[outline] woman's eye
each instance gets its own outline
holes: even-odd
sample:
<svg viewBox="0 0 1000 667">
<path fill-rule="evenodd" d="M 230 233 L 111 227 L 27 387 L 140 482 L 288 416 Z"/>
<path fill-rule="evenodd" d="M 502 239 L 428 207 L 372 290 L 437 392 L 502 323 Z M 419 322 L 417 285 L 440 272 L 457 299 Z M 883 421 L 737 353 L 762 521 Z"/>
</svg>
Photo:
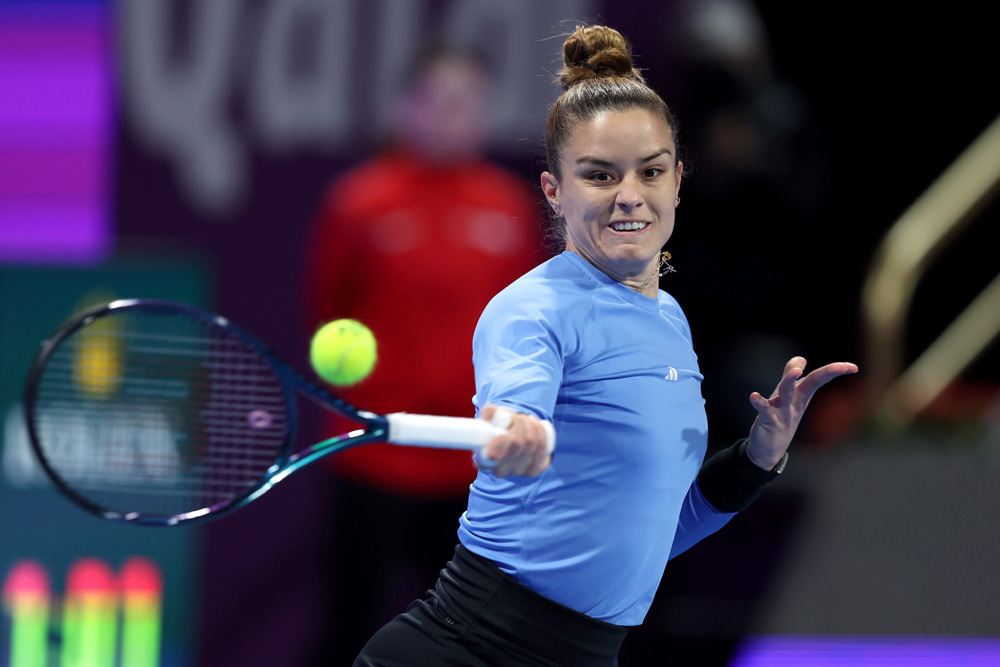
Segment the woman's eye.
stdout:
<svg viewBox="0 0 1000 667">
<path fill-rule="evenodd" d="M 656 167 L 646 169 L 643 173 L 644 177 L 649 178 L 655 178 L 663 173 L 663 169 Z"/>
<path fill-rule="evenodd" d="M 607 182 L 611 180 L 611 175 L 605 172 L 597 172 L 593 174 L 589 177 L 593 180 L 600 182 Z"/>
</svg>

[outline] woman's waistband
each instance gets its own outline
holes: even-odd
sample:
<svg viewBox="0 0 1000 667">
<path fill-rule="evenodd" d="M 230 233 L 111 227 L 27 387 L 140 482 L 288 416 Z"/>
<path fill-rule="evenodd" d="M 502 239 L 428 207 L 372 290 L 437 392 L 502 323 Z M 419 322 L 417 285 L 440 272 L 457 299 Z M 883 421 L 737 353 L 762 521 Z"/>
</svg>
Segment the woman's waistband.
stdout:
<svg viewBox="0 0 1000 667">
<path fill-rule="evenodd" d="M 629 628 L 598 620 L 551 600 L 524 586 L 502 571 L 492 562 L 459 545 L 453 558 L 442 572 L 436 590 L 443 603 L 464 618 L 524 647 L 534 653 L 558 663 L 576 665 L 612 665 Z"/>
</svg>

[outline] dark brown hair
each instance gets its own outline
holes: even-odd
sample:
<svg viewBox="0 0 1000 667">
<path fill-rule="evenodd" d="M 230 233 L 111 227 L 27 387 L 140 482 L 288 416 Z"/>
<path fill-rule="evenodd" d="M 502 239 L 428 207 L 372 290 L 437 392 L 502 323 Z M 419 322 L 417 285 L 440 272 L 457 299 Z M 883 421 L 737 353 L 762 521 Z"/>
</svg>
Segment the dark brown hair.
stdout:
<svg viewBox="0 0 1000 667">
<path fill-rule="evenodd" d="M 557 179 L 561 178 L 560 159 L 571 132 L 578 123 L 588 120 L 600 112 L 642 109 L 663 117 L 671 128 L 675 147 L 677 143 L 676 123 L 670 110 L 660 96 L 646 84 L 644 78 L 632 63 L 630 43 L 617 30 L 604 26 L 587 26 L 579 25 L 563 44 L 564 67 L 559 73 L 557 79 L 564 91 L 551 108 L 546 126 L 546 157 L 549 170 Z"/>
</svg>

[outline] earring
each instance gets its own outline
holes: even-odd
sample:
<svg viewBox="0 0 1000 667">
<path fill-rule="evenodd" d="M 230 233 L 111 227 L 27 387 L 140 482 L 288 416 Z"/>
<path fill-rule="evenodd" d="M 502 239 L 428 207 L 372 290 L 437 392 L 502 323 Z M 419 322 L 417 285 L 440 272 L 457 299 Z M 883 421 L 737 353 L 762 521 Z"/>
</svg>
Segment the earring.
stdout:
<svg viewBox="0 0 1000 667">
<path fill-rule="evenodd" d="M 678 195 L 675 199 L 675 207 L 679 206 L 680 198 Z"/>
<path fill-rule="evenodd" d="M 668 262 L 673 256 L 667 251 L 662 251 L 659 266 L 659 276 L 661 277 L 669 273 L 677 273 L 676 269 L 670 264 Z"/>
</svg>

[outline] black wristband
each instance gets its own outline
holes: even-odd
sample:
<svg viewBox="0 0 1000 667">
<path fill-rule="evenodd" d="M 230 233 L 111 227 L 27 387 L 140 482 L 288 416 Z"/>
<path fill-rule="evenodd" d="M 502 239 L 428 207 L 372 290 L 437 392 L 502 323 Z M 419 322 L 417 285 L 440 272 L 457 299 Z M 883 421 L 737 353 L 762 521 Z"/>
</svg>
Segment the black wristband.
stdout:
<svg viewBox="0 0 1000 667">
<path fill-rule="evenodd" d="M 724 449 L 704 461 L 698 476 L 698 483 L 703 495 L 716 509 L 725 512 L 735 512 L 745 510 L 758 497 L 765 486 L 777 476 L 779 472 L 763 470 L 751 461 L 746 452 L 748 439 L 743 439 Z"/>
</svg>

